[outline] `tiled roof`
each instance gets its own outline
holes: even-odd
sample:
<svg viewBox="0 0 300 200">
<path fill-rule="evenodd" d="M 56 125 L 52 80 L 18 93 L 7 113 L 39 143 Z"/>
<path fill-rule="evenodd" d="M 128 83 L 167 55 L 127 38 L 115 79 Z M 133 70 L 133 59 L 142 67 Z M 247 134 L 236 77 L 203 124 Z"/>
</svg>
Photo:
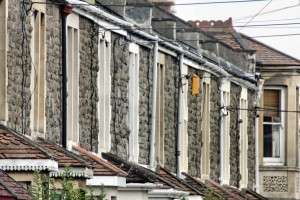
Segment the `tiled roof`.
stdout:
<svg viewBox="0 0 300 200">
<path fill-rule="evenodd" d="M 0 125 L 0 159 L 50 159 L 53 157 L 48 152 L 41 148 L 32 141 L 24 136 L 21 135 L 10 130 L 2 125 Z"/>
<path fill-rule="evenodd" d="M 9 198 L 7 197 L 19 200 L 32 200 L 33 198 L 29 193 L 29 192 L 13 179 L 8 175 L 1 170 L 0 171 L 0 199 L 5 198 L 3 197 Z"/>
<path fill-rule="evenodd" d="M 188 184 L 174 175 L 169 172 L 162 167 L 160 167 L 159 173 L 163 178 L 179 187 L 182 190 L 189 193 L 191 195 L 199 195 L 203 194 L 203 193 L 192 186 Z"/>
<path fill-rule="evenodd" d="M 140 166 L 134 163 L 123 160 L 125 159 L 120 158 L 117 156 L 110 153 L 102 153 L 103 158 L 107 160 L 112 164 L 119 168 L 128 173 L 126 180 L 127 183 L 155 183 L 156 179 L 157 179 L 155 174 L 151 171 Z"/>
<path fill-rule="evenodd" d="M 206 188 L 205 183 L 202 182 L 193 177 L 187 173 L 184 172 L 182 173 L 185 177 L 185 179 L 183 179 L 187 184 L 195 188 L 199 191 L 204 194 L 205 190 L 207 187 Z"/>
<path fill-rule="evenodd" d="M 109 163 L 100 158 L 85 150 L 77 146 L 73 146 L 72 148 L 80 153 L 80 155 L 83 159 L 87 161 L 93 165 L 94 176 L 127 176 L 128 174 L 124 171 Z"/>
<path fill-rule="evenodd" d="M 88 163 L 80 158 L 79 157 L 79 156 L 65 149 L 58 145 L 47 140 L 43 138 L 37 138 L 36 142 L 40 145 L 42 146 L 54 156 L 55 160 L 57 160 L 59 167 L 64 167 L 67 165 L 71 167 L 73 167 L 84 168 L 89 166 L 89 163 Z"/>
<path fill-rule="evenodd" d="M 192 195 L 201 195 L 202 193 L 196 189 L 186 183 L 161 167 L 159 168 L 157 172 L 154 172 L 150 170 L 131 162 L 126 161 L 110 153 L 102 153 L 102 156 L 114 165 L 119 166 L 125 171 L 128 172 L 128 176 L 126 178 L 127 183 L 148 183 L 148 182 L 162 185 L 163 186 L 159 189 L 168 189 L 172 188 L 177 190 L 181 190 L 185 192 L 188 192 Z"/>
<path fill-rule="evenodd" d="M 290 56 L 271 47 L 250 37 L 243 34 L 241 34 L 250 47 L 251 47 L 256 50 L 257 60 L 257 65 L 260 66 L 268 65 L 271 66 L 300 66 L 300 60 L 297 59 Z"/>
<path fill-rule="evenodd" d="M 216 33 L 211 35 L 213 35 L 213 36 L 227 45 L 234 50 L 243 50 L 242 46 L 240 44 L 232 34 L 233 33 Z"/>
</svg>

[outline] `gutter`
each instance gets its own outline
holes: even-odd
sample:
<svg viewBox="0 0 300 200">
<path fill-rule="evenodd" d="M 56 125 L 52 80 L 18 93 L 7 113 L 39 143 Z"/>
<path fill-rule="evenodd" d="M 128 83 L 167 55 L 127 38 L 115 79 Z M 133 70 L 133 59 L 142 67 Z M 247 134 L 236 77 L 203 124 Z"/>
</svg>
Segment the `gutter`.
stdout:
<svg viewBox="0 0 300 200">
<path fill-rule="evenodd" d="M 61 6 L 61 10 L 62 30 L 62 147 L 66 149 L 67 147 L 67 97 L 67 48 L 67 22 L 66 24 L 67 16 L 72 13 L 72 8 L 70 5 L 66 5 L 62 7 Z"/>
<path fill-rule="evenodd" d="M 157 72 L 158 54 L 158 41 L 154 42 L 154 46 L 153 65 L 153 87 L 152 102 L 151 121 L 150 141 L 150 145 L 149 162 L 149 168 L 152 170 L 156 169 L 155 168 L 155 136 L 156 118 L 156 107 L 157 89 Z"/>
<path fill-rule="evenodd" d="M 157 199 L 172 198 L 179 199 L 185 197 L 189 195 L 189 193 L 187 192 L 176 190 L 172 189 L 158 189 L 149 191 L 148 194 L 149 199 Z"/>
</svg>

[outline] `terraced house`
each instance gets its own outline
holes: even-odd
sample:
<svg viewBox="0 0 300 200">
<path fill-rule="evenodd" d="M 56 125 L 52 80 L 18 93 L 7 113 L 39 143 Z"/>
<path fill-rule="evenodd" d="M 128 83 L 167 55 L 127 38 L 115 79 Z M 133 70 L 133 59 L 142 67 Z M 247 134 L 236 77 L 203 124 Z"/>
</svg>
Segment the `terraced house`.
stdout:
<svg viewBox="0 0 300 200">
<path fill-rule="evenodd" d="M 177 17 L 153 2 L 141 0 L 116 0 L 112 1 L 100 0 L 93 1 L 61 0 L 16 1 L 0 0 L 0 75 L 2 82 L 0 86 L 1 121 L 0 132 L 0 168 L 25 187 L 29 188 L 33 183 L 33 171 L 37 169 L 47 176 L 59 179 L 63 174 L 63 167 L 68 163 L 71 168 L 71 174 L 76 187 L 92 186 L 95 197 L 100 196 L 99 186 L 104 183 L 107 199 L 179 199 L 183 197 L 190 199 L 201 199 L 206 195 L 227 199 L 265 199 L 253 191 L 258 187 L 257 159 L 256 154 L 258 147 L 255 125 L 258 89 L 255 77 L 255 52 L 251 50 L 234 51 L 216 37 L 202 31 Z"/>
</svg>

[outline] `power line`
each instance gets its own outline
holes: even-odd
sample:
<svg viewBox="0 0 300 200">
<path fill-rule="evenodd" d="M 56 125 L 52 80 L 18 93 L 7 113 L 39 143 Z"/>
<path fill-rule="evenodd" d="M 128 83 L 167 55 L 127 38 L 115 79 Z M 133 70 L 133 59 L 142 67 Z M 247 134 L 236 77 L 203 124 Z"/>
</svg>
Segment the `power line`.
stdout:
<svg viewBox="0 0 300 200">
<path fill-rule="evenodd" d="M 265 22 L 269 22 L 284 21 L 290 21 L 299 20 L 300 18 L 285 18 L 287 19 L 283 19 L 271 20 L 261 20 L 251 21 L 251 23 L 256 23 Z M 234 22 L 239 24 L 240 23 L 247 23 L 245 22 Z"/>
<path fill-rule="evenodd" d="M 269 0 L 267 0 L 233 0 L 229 1 L 222 1 L 206 2 L 188 3 L 180 3 L 176 4 L 166 3 L 157 3 L 153 4 L 147 3 L 139 3 L 123 4 L 102 4 L 99 6 L 105 6 L 109 7 L 118 6 L 137 7 L 148 7 L 153 5 L 160 6 L 181 6 L 200 5 L 221 4 L 243 3 L 257 2 L 267 1 Z M 45 4 L 60 5 L 64 5 L 81 6 L 93 6 L 97 7 L 99 5 L 93 5 L 85 3 L 77 3 L 79 4 L 73 3 L 62 3 L 44 2 L 30 2 L 33 4 Z"/>
<path fill-rule="evenodd" d="M 268 14 L 284 10 L 289 9 L 300 6 L 300 3 L 292 6 L 290 6 L 281 8 L 265 12 L 261 13 L 258 15 L 257 16 L 265 15 Z M 248 16 L 244 17 L 234 20 L 235 22 L 238 21 L 251 18 L 252 16 L 253 18 L 252 14 L 251 16 Z"/>
<path fill-rule="evenodd" d="M 273 1 L 274 0 L 270 0 L 264 7 L 251 18 L 243 27 L 241 27 L 239 31 L 240 31 L 246 26 L 257 16 Z"/>
</svg>

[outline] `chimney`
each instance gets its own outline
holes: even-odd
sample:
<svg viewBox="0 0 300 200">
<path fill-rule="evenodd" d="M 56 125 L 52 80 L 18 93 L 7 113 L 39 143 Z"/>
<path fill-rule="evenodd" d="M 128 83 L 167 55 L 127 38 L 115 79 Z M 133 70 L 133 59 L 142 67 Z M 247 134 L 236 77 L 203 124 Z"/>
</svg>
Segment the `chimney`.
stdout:
<svg viewBox="0 0 300 200">
<path fill-rule="evenodd" d="M 220 20 L 214 21 L 216 20 L 205 21 L 207 20 L 201 21 L 197 20 L 193 21 L 192 20 L 188 21 L 189 24 L 195 27 L 201 28 L 204 32 L 213 33 L 231 33 L 236 32 L 234 28 L 233 29 L 232 18 L 230 18 L 224 22 Z"/>
<path fill-rule="evenodd" d="M 160 7 L 166 11 L 172 13 L 174 12 L 173 8 L 174 2 L 174 0 L 152 0 L 152 3 Z"/>
<path fill-rule="evenodd" d="M 147 28 L 151 26 L 152 10 L 153 5 L 146 0 L 101 0 L 101 2 L 100 3 L 111 9 L 111 10 L 115 12 L 119 15 L 123 17 L 128 21 L 138 26 L 143 28 Z"/>
<path fill-rule="evenodd" d="M 152 26 L 155 31 L 168 38 L 172 40 L 176 40 L 176 27 L 177 21 L 173 18 L 152 18 Z"/>
</svg>

